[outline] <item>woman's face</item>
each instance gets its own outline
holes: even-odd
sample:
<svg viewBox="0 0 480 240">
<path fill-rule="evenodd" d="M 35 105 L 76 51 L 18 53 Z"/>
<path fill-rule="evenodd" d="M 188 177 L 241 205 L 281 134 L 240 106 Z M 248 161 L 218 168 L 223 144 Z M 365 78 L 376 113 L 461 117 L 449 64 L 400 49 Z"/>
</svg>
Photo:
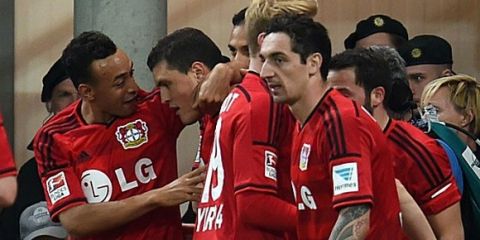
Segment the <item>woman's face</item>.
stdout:
<svg viewBox="0 0 480 240">
<path fill-rule="evenodd" d="M 465 115 L 456 110 L 454 105 L 451 101 L 447 87 L 441 87 L 429 100 L 425 105 L 429 105 L 430 104 L 434 106 L 436 110 L 438 115 L 438 119 L 443 122 L 449 123 L 463 128 L 468 131 L 468 122 L 466 125 L 465 119 Z"/>
</svg>

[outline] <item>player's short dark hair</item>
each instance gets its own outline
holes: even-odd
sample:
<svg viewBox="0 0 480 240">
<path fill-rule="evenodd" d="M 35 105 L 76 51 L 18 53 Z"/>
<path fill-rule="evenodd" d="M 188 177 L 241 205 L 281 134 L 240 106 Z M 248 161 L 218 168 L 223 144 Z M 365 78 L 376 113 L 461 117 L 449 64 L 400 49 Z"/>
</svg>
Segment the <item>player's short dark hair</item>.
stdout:
<svg viewBox="0 0 480 240">
<path fill-rule="evenodd" d="M 187 73 L 189 70 L 193 62 L 198 61 L 203 63 L 211 69 L 217 64 L 221 62 L 227 62 L 228 58 L 222 56 L 221 51 L 209 37 L 201 31 L 194 28 L 187 27 L 178 30 L 159 40 L 155 47 L 151 51 L 146 62 L 151 71 L 158 64 L 163 61 L 167 63 L 169 68 L 177 70 L 183 73 Z"/>
<path fill-rule="evenodd" d="M 348 68 L 353 68 L 355 73 L 355 83 L 364 88 L 366 96 L 369 96 L 372 90 L 377 87 L 383 87 L 385 90 L 385 96 L 384 103 L 387 102 L 392 90 L 392 84 L 391 75 L 387 61 L 379 54 L 369 49 L 349 49 L 332 57 L 330 64 L 330 70 L 342 70 Z"/>
<path fill-rule="evenodd" d="M 246 7 L 242 9 L 232 17 L 232 22 L 233 26 L 239 26 L 244 24 L 245 22 L 245 15 L 247 8 L 248 7 Z"/>
<path fill-rule="evenodd" d="M 90 66 L 93 61 L 99 59 L 103 59 L 116 53 L 117 48 L 113 41 L 109 37 L 102 33 L 97 31 L 87 31 L 89 32 L 84 32 L 72 40 L 63 51 L 62 57 L 65 68 L 73 83 L 77 88 L 82 83 L 92 83 L 92 79 L 90 70 Z"/>
<path fill-rule="evenodd" d="M 267 35 L 271 33 L 282 32 L 288 35 L 291 40 L 292 51 L 299 54 L 302 62 L 304 65 L 306 63 L 306 59 L 313 53 L 320 53 L 323 59 L 323 61 L 320 69 L 322 77 L 325 81 L 328 73 L 328 67 L 331 56 L 331 42 L 326 28 L 321 23 L 313 21 L 311 18 L 303 15 L 285 15 L 283 16 L 275 17 L 269 25 L 266 31 Z"/>
</svg>

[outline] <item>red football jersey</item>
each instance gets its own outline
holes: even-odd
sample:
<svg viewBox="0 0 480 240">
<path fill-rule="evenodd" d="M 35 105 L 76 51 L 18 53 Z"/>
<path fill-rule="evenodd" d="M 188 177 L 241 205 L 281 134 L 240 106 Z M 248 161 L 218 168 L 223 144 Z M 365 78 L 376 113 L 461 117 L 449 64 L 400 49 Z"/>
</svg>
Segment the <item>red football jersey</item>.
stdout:
<svg viewBox="0 0 480 240">
<path fill-rule="evenodd" d="M 8 176 L 14 176 L 17 174 L 15 164 L 9 142 L 7 136 L 6 131 L 3 124 L 3 118 L 1 114 L 0 115 L 0 178 Z"/>
<path fill-rule="evenodd" d="M 430 137 L 420 130 L 409 123 L 396 120 L 390 120 L 384 131 L 388 140 L 387 142 L 394 157 L 395 174 L 415 200 L 422 210 L 427 216 L 441 212 L 452 205 L 460 201 L 461 197 L 454 178 L 453 177 L 448 157 L 443 149 L 436 140 Z"/>
<path fill-rule="evenodd" d="M 399 213 L 400 211 L 394 178 L 393 161 L 385 143 L 385 138 L 378 125 L 369 114 L 354 102 L 335 90 L 329 90 L 315 108 L 302 127 L 297 125 L 293 142 L 291 174 L 294 185 L 298 207 L 298 223 L 297 230 L 299 239 L 328 239 L 337 220 L 339 210 L 345 207 L 361 204 L 367 204 L 371 206 L 370 219 L 370 228 L 367 239 L 403 239 L 404 235 L 401 229 Z"/>
<path fill-rule="evenodd" d="M 105 202 L 125 199 L 163 186 L 177 178 L 177 169 L 176 146 L 177 137 L 184 126 L 173 110 L 161 102 L 158 90 L 148 94 L 140 91 L 136 113 L 128 117 L 115 119 L 111 124 L 85 124 L 80 112 L 81 103 L 79 100 L 54 117 L 41 128 L 35 137 L 34 150 L 49 210 L 53 219 L 58 219 L 59 213 L 75 206 L 91 203 Z M 174 207 L 156 209 L 123 226 L 85 239 L 182 239 L 182 234 L 179 207 Z"/>
<path fill-rule="evenodd" d="M 248 73 L 240 85 L 233 90 L 224 101 L 216 125 L 212 150 L 208 165 L 208 169 L 202 198 L 198 205 L 198 211 L 194 235 L 194 239 L 280 239 L 284 237 L 284 233 L 271 231 L 250 226 L 239 221 L 234 194 L 250 190 L 277 195 L 277 172 L 278 154 L 277 149 L 279 144 L 277 131 L 279 127 L 278 114 L 281 106 L 274 103 L 263 80 L 256 73 Z"/>
<path fill-rule="evenodd" d="M 192 169 L 195 169 L 201 166 L 208 164 L 213 144 L 214 134 L 216 123 L 218 119 L 218 114 L 214 116 L 208 115 L 204 115 L 199 122 L 200 128 L 199 145 L 196 157 Z"/>
</svg>

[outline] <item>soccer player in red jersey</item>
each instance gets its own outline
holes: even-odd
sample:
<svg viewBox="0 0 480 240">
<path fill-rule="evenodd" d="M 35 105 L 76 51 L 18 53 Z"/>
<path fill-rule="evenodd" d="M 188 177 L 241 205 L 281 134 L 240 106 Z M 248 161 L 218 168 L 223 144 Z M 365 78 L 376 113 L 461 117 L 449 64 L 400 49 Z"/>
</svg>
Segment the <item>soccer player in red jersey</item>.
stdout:
<svg viewBox="0 0 480 240">
<path fill-rule="evenodd" d="M 295 227 L 295 207 L 287 201 L 292 199 L 289 181 L 288 167 L 291 136 L 292 117 L 286 110 L 285 106 L 275 104 L 268 91 L 265 81 L 258 76 L 261 64 L 258 57 L 259 46 L 256 40 L 260 33 L 264 31 L 271 16 L 288 12 L 306 13 L 313 16 L 316 12 L 317 6 L 315 1 L 286 2 L 278 8 L 270 8 L 270 2 L 262 1 L 255 1 L 248 7 L 246 18 L 247 36 L 255 36 L 248 40 L 249 54 L 250 58 L 249 71 L 240 85 L 233 90 L 223 102 L 216 128 L 212 152 L 209 163 L 204 191 L 199 206 L 195 231 L 194 239 L 283 239 L 287 237 L 285 231 L 293 231 Z M 272 15 L 259 19 L 256 10 L 260 8 L 272 13 Z M 279 11 L 274 14 L 274 9 Z"/>
<path fill-rule="evenodd" d="M 198 152 L 193 165 L 193 169 L 208 163 L 213 143 L 213 139 L 215 126 L 218 116 L 219 109 L 211 115 L 203 112 L 193 106 L 200 84 L 207 80 L 211 70 L 218 64 L 228 61 L 227 57 L 223 57 L 220 50 L 211 39 L 198 29 L 190 28 L 182 28 L 160 39 L 149 55 L 147 63 L 153 74 L 154 80 L 161 92 L 161 97 L 163 102 L 176 111 L 184 124 L 192 124 L 198 121 L 200 125 L 200 135 Z M 186 216 L 192 216 L 183 220 L 191 224 L 184 224 L 184 229 L 193 235 L 193 224 L 195 216 L 196 202 L 191 202 Z"/>
<path fill-rule="evenodd" d="M 399 95 L 391 91 L 400 92 L 402 88 L 410 92 L 406 80 L 403 61 L 394 49 L 382 47 L 373 47 L 367 50 L 347 51 L 336 55 L 331 62 L 328 80 L 331 85 L 346 96 L 352 98 L 369 110 L 387 137 L 387 144 L 394 157 L 395 175 L 405 187 L 418 204 L 427 218 L 437 238 L 442 239 L 463 239 L 463 230 L 460 211 L 460 195 L 455 181 L 453 177 L 448 157 L 439 143 L 409 123 L 389 118 L 389 110 L 396 107 L 391 105 L 389 99 Z M 403 71 L 403 78 L 393 79 L 393 71 L 399 76 L 398 71 Z M 394 66 L 393 70 L 384 67 L 380 64 L 387 63 Z"/>
<path fill-rule="evenodd" d="M 17 185 L 16 178 L 17 172 L 11 149 L 10 147 L 5 129 L 3 125 L 3 118 L 0 113 L 0 208 L 8 207 L 14 203 L 16 197 L 17 191 Z"/>
<path fill-rule="evenodd" d="M 54 220 L 60 220 L 71 236 L 86 239 L 182 239 L 182 234 L 178 204 L 186 201 L 198 199 L 202 189 L 194 186 L 204 180 L 201 168 L 177 179 L 176 139 L 184 125 L 172 109 L 161 103 L 159 90 L 147 93 L 139 89 L 133 77 L 133 64 L 129 57 L 106 36 L 98 32 L 85 32 L 72 40 L 63 52 L 62 58 L 68 73 L 82 98 L 53 117 L 38 131 L 34 141 L 34 150 L 49 210 Z"/>
<path fill-rule="evenodd" d="M 329 89 L 326 82 L 327 68 L 331 52 L 331 45 L 326 29 L 319 23 L 305 17 L 286 16 L 275 19 L 267 30 L 260 52 L 261 57 L 264 61 L 261 74 L 267 81 L 275 101 L 287 103 L 298 122 L 296 127 L 292 152 L 291 179 L 294 184 L 298 209 L 298 223 L 297 230 L 299 239 L 403 239 L 404 235 L 400 227 L 399 206 L 394 180 L 393 163 L 386 148 L 383 134 L 370 115 L 354 102 L 335 90 Z"/>
<path fill-rule="evenodd" d="M 198 158 L 198 164 L 202 165 L 206 163 L 210 157 L 210 152 L 212 148 L 215 125 L 219 110 L 215 113 L 211 115 L 200 112 L 199 109 L 193 107 L 197 92 L 200 85 L 206 80 L 208 75 L 215 65 L 227 62 L 228 58 L 222 56 L 221 51 L 210 38 L 198 29 L 186 27 L 176 31 L 159 40 L 155 47 L 150 52 L 147 63 L 154 76 L 154 80 L 161 93 L 162 101 L 175 111 L 184 124 L 188 125 L 199 121 L 201 134 Z"/>
</svg>

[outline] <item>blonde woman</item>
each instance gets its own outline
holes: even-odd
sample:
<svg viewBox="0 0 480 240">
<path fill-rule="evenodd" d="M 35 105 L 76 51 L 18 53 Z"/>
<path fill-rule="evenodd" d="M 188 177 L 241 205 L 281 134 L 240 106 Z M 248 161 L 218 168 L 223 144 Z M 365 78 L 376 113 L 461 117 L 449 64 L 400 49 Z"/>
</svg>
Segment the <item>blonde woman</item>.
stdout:
<svg viewBox="0 0 480 240">
<path fill-rule="evenodd" d="M 453 75 L 455 76 L 443 77 L 431 82 L 426 86 L 422 94 L 421 103 L 422 108 L 431 105 L 437 114 L 438 120 L 458 127 L 457 134 L 460 139 L 468 146 L 472 149 L 477 157 L 480 156 L 480 147 L 475 141 L 480 135 L 480 82 L 471 76 L 465 75 Z"/>
<path fill-rule="evenodd" d="M 464 187 L 461 204 L 465 239 L 476 239 L 478 232 L 477 228 L 480 223 L 480 182 L 480 141 L 478 138 L 480 131 L 480 82 L 471 76 L 465 75 L 456 75 L 447 77 L 440 78 L 429 83 L 425 88 L 422 94 L 421 101 L 421 107 L 426 108 L 429 117 L 437 118 L 455 131 L 458 138 L 448 129 L 432 128 L 433 132 L 448 144 L 454 151 L 459 160 L 459 165 L 461 166 L 464 183 Z"/>
</svg>

